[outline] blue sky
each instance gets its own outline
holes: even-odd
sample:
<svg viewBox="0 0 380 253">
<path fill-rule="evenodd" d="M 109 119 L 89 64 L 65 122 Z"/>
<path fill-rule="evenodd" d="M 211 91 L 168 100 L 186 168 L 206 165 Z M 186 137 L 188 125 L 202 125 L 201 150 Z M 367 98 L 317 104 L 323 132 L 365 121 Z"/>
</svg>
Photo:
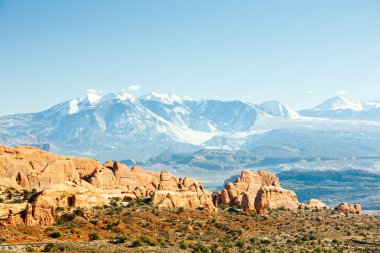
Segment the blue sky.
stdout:
<svg viewBox="0 0 380 253">
<path fill-rule="evenodd" d="M 106 93 L 119 91 L 133 85 L 141 86 L 140 90 L 130 92 L 136 96 L 153 91 L 164 93 L 170 92 L 197 98 L 210 98 L 226 100 L 238 99 L 255 103 L 276 99 L 296 109 L 312 107 L 326 99 L 340 93 L 355 101 L 380 99 L 380 0 L 314 0 L 253 1 L 193 0 L 189 1 L 171 0 L 106 1 L 88 0 L 44 1 L 40 0 L 28 1 L 0 0 L 0 115 L 22 112 L 40 111 L 58 103 L 82 95 L 86 89 L 102 90 Z"/>
</svg>

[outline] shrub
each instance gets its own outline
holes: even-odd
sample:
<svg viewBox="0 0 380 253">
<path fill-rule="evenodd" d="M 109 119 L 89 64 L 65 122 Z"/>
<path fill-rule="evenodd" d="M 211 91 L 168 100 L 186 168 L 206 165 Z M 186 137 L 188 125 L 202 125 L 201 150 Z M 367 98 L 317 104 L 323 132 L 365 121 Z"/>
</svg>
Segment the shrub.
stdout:
<svg viewBox="0 0 380 253">
<path fill-rule="evenodd" d="M 113 241 L 113 243 L 118 244 L 125 243 L 127 239 L 126 236 L 122 235 L 118 235 L 118 237 L 117 235 Z"/>
<path fill-rule="evenodd" d="M 225 210 L 229 207 L 228 206 L 224 204 L 220 204 L 219 207 L 219 209 L 224 210 Z"/>
<path fill-rule="evenodd" d="M 179 213 L 183 213 L 185 209 L 184 207 L 179 207 L 178 210 Z"/>
<path fill-rule="evenodd" d="M 141 240 L 135 240 L 132 244 L 131 246 L 134 247 L 139 247 L 143 246 L 143 244 Z"/>
<path fill-rule="evenodd" d="M 83 208 L 79 207 L 78 207 L 73 211 L 75 215 L 81 216 L 85 213 L 84 212 Z"/>
<path fill-rule="evenodd" d="M 119 205 L 117 201 L 113 200 L 111 200 L 110 205 L 114 207 L 117 207 Z"/>
<path fill-rule="evenodd" d="M 140 240 L 144 243 L 145 243 L 150 246 L 157 246 L 158 244 L 158 242 L 145 235 L 142 235 L 140 238 Z"/>
<path fill-rule="evenodd" d="M 192 244 L 188 247 L 192 248 L 192 251 L 195 252 L 200 252 L 207 253 L 211 251 L 206 247 L 206 246 L 199 242 L 196 244 Z"/>
<path fill-rule="evenodd" d="M 28 201 L 30 198 L 32 194 L 32 193 L 27 190 L 28 189 L 23 189 L 23 200 L 24 200 Z"/>
<path fill-rule="evenodd" d="M 26 246 L 25 249 L 26 252 L 36 252 L 35 248 L 31 246 Z"/>
<path fill-rule="evenodd" d="M 43 252 L 50 252 L 54 249 L 55 245 L 56 244 L 50 243 L 49 243 L 44 247 Z"/>
<path fill-rule="evenodd" d="M 299 237 L 294 241 L 297 245 L 301 245 L 302 243 L 301 237 L 300 239 Z"/>
<path fill-rule="evenodd" d="M 183 250 L 187 249 L 188 247 L 187 243 L 184 241 L 183 240 L 180 244 L 180 248 Z"/>
<path fill-rule="evenodd" d="M 91 241 L 95 240 L 99 240 L 100 238 L 99 234 L 96 232 L 92 232 L 94 233 L 89 234 L 89 238 Z"/>
<path fill-rule="evenodd" d="M 240 240 L 238 241 L 237 241 L 235 245 L 239 248 L 242 249 L 243 248 L 245 244 L 244 241 Z"/>
<path fill-rule="evenodd" d="M 57 238 L 61 237 L 61 234 L 58 232 L 54 232 L 50 234 L 50 237 L 53 238 Z"/>
</svg>

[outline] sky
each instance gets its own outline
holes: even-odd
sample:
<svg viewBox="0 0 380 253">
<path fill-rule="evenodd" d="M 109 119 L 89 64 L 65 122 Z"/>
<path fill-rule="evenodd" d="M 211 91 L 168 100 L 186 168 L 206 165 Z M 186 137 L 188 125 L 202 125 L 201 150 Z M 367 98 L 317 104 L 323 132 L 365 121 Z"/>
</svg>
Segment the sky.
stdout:
<svg viewBox="0 0 380 253">
<path fill-rule="evenodd" d="M 330 97 L 341 95 L 355 101 L 380 99 L 380 0 L 268 0 L 264 1 L 222 0 L 111 0 L 68 0 L 62 1 L 40 0 L 0 0 L 0 116 L 17 113 L 41 111 L 61 102 L 81 96 L 90 88 L 108 93 L 130 88 L 130 93 L 137 96 L 150 92 L 171 93 L 202 99 L 240 100 L 255 103 L 276 99 L 295 109 L 312 108 Z"/>
</svg>

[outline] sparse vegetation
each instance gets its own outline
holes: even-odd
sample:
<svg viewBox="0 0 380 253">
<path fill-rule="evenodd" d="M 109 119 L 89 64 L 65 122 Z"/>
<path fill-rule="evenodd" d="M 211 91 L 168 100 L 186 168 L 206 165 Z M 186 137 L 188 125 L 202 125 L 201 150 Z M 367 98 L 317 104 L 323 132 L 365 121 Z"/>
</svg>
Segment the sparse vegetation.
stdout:
<svg viewBox="0 0 380 253">
<path fill-rule="evenodd" d="M 100 237 L 98 233 L 96 232 L 91 233 L 89 235 L 89 239 L 92 241 L 101 239 L 100 238 Z"/>
<path fill-rule="evenodd" d="M 322 210 L 318 212 L 308 211 L 290 211 L 284 208 L 272 209 L 267 217 L 260 216 L 255 213 L 251 215 L 244 214 L 236 206 L 233 212 L 226 210 L 215 213 L 198 210 L 162 209 L 147 204 L 143 201 L 133 201 L 134 205 L 124 206 L 115 200 L 118 205 L 110 204 L 104 207 L 87 210 L 82 209 L 64 210 L 57 214 L 60 221 L 53 226 L 43 228 L 39 227 L 22 227 L 17 230 L 10 231 L 5 228 L 0 228 L 0 233 L 4 242 L 8 242 L 16 238 L 39 238 L 43 241 L 48 241 L 54 238 L 58 242 L 44 246 L 44 252 L 98 252 L 99 248 L 104 252 L 210 252 L 343 252 L 376 252 L 380 247 L 376 239 L 380 236 L 380 216 L 375 216 L 348 214 L 343 216 L 335 210 Z M 115 208 L 120 208 L 120 212 L 115 212 Z"/>
</svg>

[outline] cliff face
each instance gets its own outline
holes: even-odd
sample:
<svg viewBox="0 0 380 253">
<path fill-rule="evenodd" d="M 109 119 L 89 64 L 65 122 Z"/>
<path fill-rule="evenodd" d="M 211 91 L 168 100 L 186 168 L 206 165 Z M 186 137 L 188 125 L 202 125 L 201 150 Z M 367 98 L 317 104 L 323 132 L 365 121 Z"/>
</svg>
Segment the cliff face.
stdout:
<svg viewBox="0 0 380 253">
<path fill-rule="evenodd" d="M 272 208 L 286 207 L 292 209 L 297 209 L 299 205 L 296 194 L 292 191 L 284 189 L 281 186 L 279 180 L 275 175 L 265 171 L 252 172 L 248 170 L 244 170 L 234 183 L 227 183 L 222 191 L 216 198 L 216 205 L 238 206 L 243 208 L 244 212 L 249 213 L 255 211 L 261 214 L 265 214 L 267 209 Z"/>
</svg>

